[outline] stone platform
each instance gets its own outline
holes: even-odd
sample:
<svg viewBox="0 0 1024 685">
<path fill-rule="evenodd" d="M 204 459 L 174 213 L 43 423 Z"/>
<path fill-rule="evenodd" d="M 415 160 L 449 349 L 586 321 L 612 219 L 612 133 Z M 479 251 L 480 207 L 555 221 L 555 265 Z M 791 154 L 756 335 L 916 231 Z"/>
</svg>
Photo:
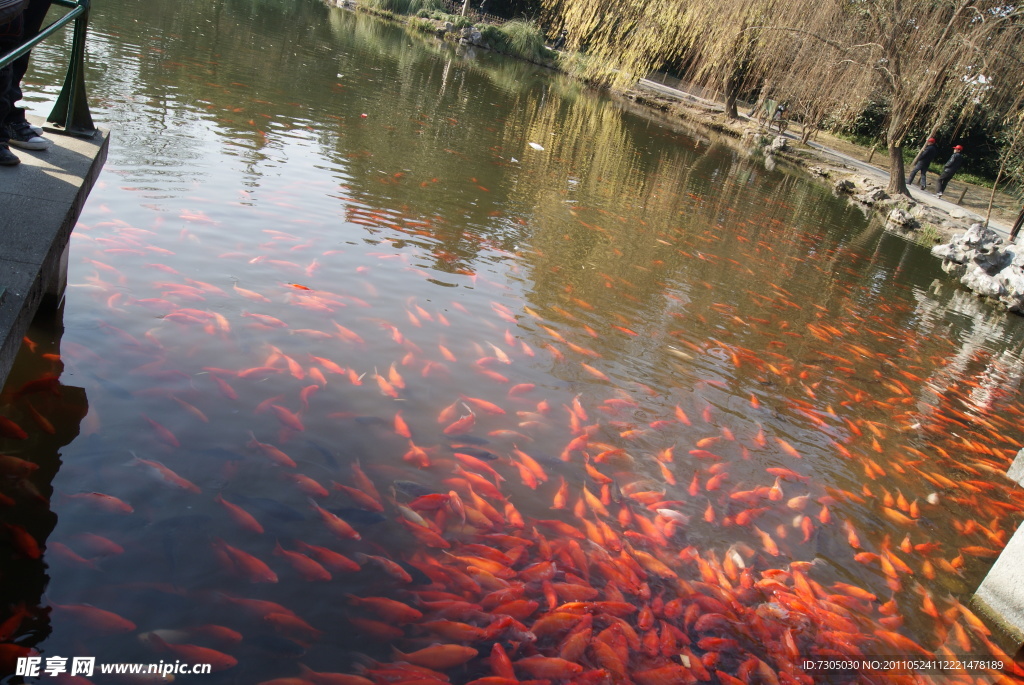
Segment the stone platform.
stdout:
<svg viewBox="0 0 1024 685">
<path fill-rule="evenodd" d="M 12 150 L 21 160 L 21 164 L 13 167 L 0 167 L 0 387 L 6 379 L 30 322 L 42 306 L 55 307 L 63 296 L 67 271 L 67 250 L 71 232 L 106 159 L 110 132 L 99 130 L 91 139 L 48 133 L 44 135 L 54 143 L 45 151 Z M 35 125 L 43 125 L 40 120 L 32 120 Z"/>
<path fill-rule="evenodd" d="M 1021 652 L 1024 645 L 1024 526 L 1019 526 L 979 587 L 972 600 L 976 608 L 996 625 L 998 631 L 995 638 L 1009 655 L 1013 655 Z M 1008 477 L 1024 487 L 1024 449 L 1021 449 L 1008 471 Z"/>
</svg>

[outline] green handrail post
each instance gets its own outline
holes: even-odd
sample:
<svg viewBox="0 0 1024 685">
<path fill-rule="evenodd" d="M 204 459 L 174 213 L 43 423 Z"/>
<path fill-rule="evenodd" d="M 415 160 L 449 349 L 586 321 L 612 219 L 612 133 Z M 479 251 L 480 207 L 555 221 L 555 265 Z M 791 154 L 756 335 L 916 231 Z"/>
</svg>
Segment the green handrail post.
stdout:
<svg viewBox="0 0 1024 685">
<path fill-rule="evenodd" d="M 75 19 L 72 48 L 68 69 L 63 87 L 48 118 L 49 122 L 60 127 L 53 130 L 76 136 L 92 137 L 96 132 L 87 101 L 84 76 L 85 66 L 85 50 L 90 0 L 80 0 L 72 5 L 82 9 Z"/>
<path fill-rule="evenodd" d="M 38 35 L 6 54 L 0 54 L 0 67 L 5 66 L 29 52 L 35 46 L 74 20 L 72 51 L 64 84 L 48 120 L 52 124 L 51 131 L 84 137 L 92 137 L 97 130 L 93 123 L 87 102 L 84 79 L 85 63 L 85 48 L 90 0 L 53 0 L 53 4 L 69 8 L 72 10 L 40 31 Z"/>
</svg>

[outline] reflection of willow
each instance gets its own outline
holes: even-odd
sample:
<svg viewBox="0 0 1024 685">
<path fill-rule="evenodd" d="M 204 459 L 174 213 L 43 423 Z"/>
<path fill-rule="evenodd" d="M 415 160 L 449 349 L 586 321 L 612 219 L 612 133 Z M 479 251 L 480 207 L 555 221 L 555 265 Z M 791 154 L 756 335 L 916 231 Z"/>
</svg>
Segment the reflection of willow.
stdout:
<svg viewBox="0 0 1024 685">
<path fill-rule="evenodd" d="M 387 56 L 391 59 L 395 59 L 393 37 L 399 29 L 394 25 L 363 13 L 349 11 L 331 7 L 328 11 L 328 22 L 336 40 L 343 44 L 351 44 L 360 51 L 373 52 L 383 57 Z"/>
<path fill-rule="evenodd" d="M 530 206 L 538 186 L 549 189 L 551 180 L 563 188 L 568 181 L 581 197 L 597 198 L 610 209 L 617 209 L 622 201 L 648 206 L 655 212 L 672 204 L 671 192 L 662 192 L 677 182 L 691 160 L 692 152 L 677 145 L 655 153 L 643 145 L 649 142 L 648 134 L 629 116 L 596 97 L 559 97 L 548 89 L 518 91 L 504 128 L 504 148 L 510 150 L 523 149 L 521 162 L 523 173 L 518 174 L 513 197 L 518 197 L 522 206 Z M 535 154 L 523 145 L 527 141 L 540 143 L 546 148 L 543 153 Z"/>
<path fill-rule="evenodd" d="M 537 223 L 531 241 L 548 263 L 574 275 L 574 279 L 588 279 L 593 293 L 607 292 L 603 273 L 634 281 L 640 276 L 634 265 L 659 264 L 651 273 L 685 273 L 693 260 L 679 251 L 693 242 L 693 234 L 710 230 L 712 240 L 728 239 L 756 210 L 755 224 L 761 223 L 777 259 L 792 277 L 800 260 L 808 259 L 809 246 L 801 239 L 807 227 L 793 218 L 802 211 L 819 215 L 824 191 L 792 175 L 775 174 L 775 182 L 753 201 L 740 187 L 763 173 L 757 164 L 728 145 L 716 144 L 708 152 L 693 152 L 694 140 L 680 135 L 662 147 L 651 135 L 652 126 L 643 127 L 629 116 L 593 98 L 555 99 L 532 90 L 522 93 L 505 129 L 506 147 L 522 145 L 522 130 L 528 131 L 527 141 L 540 141 L 548 147 L 543 154 L 526 151 L 512 196 L 520 206 L 534 206 Z M 801 269 L 800 280 L 816 274 L 821 282 L 814 284 L 820 297 L 828 298 L 833 286 L 831 273 L 842 252 L 816 250 L 814 268 Z M 716 281 L 734 276 L 735 266 L 722 259 L 700 265 L 700 271 Z M 576 192 L 592 206 L 570 211 Z M 545 280 L 548 269 L 539 269 L 536 278 Z M 607 213 L 604 217 L 588 213 L 588 208 Z"/>
</svg>

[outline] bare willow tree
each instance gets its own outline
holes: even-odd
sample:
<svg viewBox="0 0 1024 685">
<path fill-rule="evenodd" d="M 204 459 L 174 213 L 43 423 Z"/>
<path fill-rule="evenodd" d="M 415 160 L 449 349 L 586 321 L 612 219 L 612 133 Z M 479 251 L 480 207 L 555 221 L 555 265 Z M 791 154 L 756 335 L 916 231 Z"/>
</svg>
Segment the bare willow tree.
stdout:
<svg viewBox="0 0 1024 685">
<path fill-rule="evenodd" d="M 1018 99 L 1013 103 L 1011 112 L 1005 116 L 1000 134 L 1000 163 L 997 175 L 993 185 L 988 204 L 985 222 L 987 226 L 990 219 L 997 189 L 1001 180 L 1006 177 L 1016 185 L 1018 199 L 1024 199 L 1024 93 L 1020 93 Z M 1024 207 L 1020 212 L 1024 215 Z"/>
<path fill-rule="evenodd" d="M 1024 81 L 1024 9 L 1003 0 L 723 0 L 711 4 L 702 0 L 623 0 L 615 5 L 584 0 L 545 0 L 545 7 L 591 54 L 620 65 L 619 80 L 635 79 L 653 67 L 673 60 L 690 65 L 688 75 L 700 85 L 717 86 L 726 93 L 727 110 L 735 111 L 735 95 L 757 84 L 771 83 L 782 99 L 802 102 L 811 117 L 822 117 L 827 108 L 831 117 L 850 121 L 872 100 L 888 105 L 885 137 L 889 155 L 890 193 L 907 193 L 904 177 L 903 144 L 912 132 L 944 122 L 963 120 L 977 107 L 998 111 L 1012 100 Z"/>
<path fill-rule="evenodd" d="M 569 33 L 571 45 L 584 50 L 606 64 L 614 64 L 617 68 L 613 71 L 604 69 L 605 84 L 620 87 L 630 85 L 656 68 L 667 63 L 691 60 L 703 40 L 703 27 L 700 23 L 700 5 L 690 0 L 627 0 L 617 3 L 594 3 L 581 0 L 544 0 L 555 24 L 561 24 Z M 595 71 L 603 68 L 595 65 Z"/>
<path fill-rule="evenodd" d="M 792 85 L 802 97 L 818 97 L 846 104 L 849 117 L 871 99 L 887 103 L 886 142 L 889 154 L 890 193 L 908 193 L 904 180 L 903 144 L 910 132 L 937 122 L 965 119 L 976 106 L 999 107 L 1005 102 L 1005 94 L 1021 81 L 1021 14 L 1019 8 L 987 0 L 817 0 L 813 3 L 798 2 L 787 5 L 774 21 L 757 29 L 764 32 L 760 43 L 768 50 L 799 46 L 796 57 L 786 63 L 770 64 L 766 73 L 780 75 L 803 70 L 806 78 Z"/>
<path fill-rule="evenodd" d="M 763 81 L 766 53 L 761 42 L 762 33 L 753 29 L 776 15 L 777 0 L 724 0 L 714 3 L 701 2 L 694 0 L 691 12 L 691 26 L 701 35 L 691 52 L 690 66 L 685 76 L 695 83 L 721 91 L 724 95 L 726 114 L 732 118 L 738 118 L 736 103 L 741 94 Z M 772 55 L 771 58 L 780 58 L 784 55 Z"/>
<path fill-rule="evenodd" d="M 619 69 L 606 78 L 606 83 L 619 86 L 630 84 L 651 71 L 666 64 L 685 64 L 684 76 L 695 84 L 724 92 L 726 114 L 737 117 L 736 103 L 739 95 L 757 81 L 759 76 L 754 66 L 758 61 L 758 33 L 747 30 L 772 15 L 771 7 L 781 0 L 722 0 L 712 3 L 695 0 L 624 0 L 618 3 L 595 3 L 582 0 L 544 0 L 546 13 L 551 24 L 564 26 L 570 34 L 572 47 L 582 49 L 597 58 L 593 76 L 598 76 L 598 64 L 614 63 Z"/>
</svg>

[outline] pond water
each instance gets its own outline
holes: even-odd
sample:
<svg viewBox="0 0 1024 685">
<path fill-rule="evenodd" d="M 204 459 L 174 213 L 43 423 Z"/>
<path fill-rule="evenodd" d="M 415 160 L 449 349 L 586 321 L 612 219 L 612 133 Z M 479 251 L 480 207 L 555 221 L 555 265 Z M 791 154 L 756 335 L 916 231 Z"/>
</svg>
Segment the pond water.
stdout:
<svg viewBox="0 0 1024 685">
<path fill-rule="evenodd" d="M 925 250 L 887 235 L 826 188 L 720 140 L 670 127 L 531 65 L 446 45 L 378 20 L 311 2 L 109 0 L 93 8 L 88 82 L 95 120 L 112 131 L 110 158 L 74 232 L 63 320 L 35 325 L 2 395 L 0 546 L 2 669 L 29 646 L 45 658 L 95 656 L 98 664 L 212 662 L 212 675 L 175 675 L 177 683 L 513 683 L 852 682 L 856 673 L 807 669 L 804 660 L 856 656 L 1001 655 L 966 602 L 1020 521 L 1023 496 L 1003 474 L 1020 445 L 1022 320 L 988 309 L 948 280 Z M 29 78 L 33 109 L 49 112 L 65 44 L 38 49 Z M 864 673 L 865 683 L 908 679 L 906 669 Z M 935 682 L 994 682 L 997 673 L 979 671 Z"/>
</svg>

